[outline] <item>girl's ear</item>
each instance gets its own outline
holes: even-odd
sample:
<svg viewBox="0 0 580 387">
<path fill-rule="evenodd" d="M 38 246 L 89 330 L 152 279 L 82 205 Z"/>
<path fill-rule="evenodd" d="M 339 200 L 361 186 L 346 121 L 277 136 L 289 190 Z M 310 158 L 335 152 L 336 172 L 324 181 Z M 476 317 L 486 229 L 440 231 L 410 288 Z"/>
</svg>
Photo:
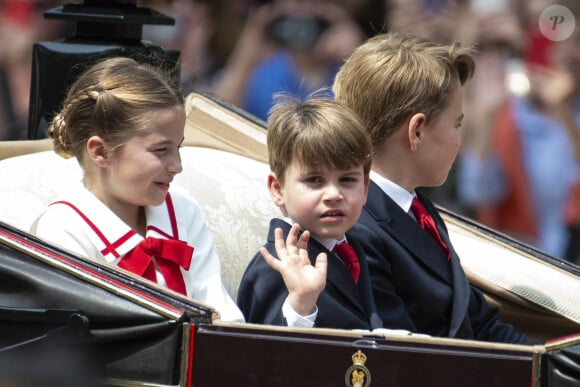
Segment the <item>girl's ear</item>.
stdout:
<svg viewBox="0 0 580 387">
<path fill-rule="evenodd" d="M 93 136 L 88 139 L 86 146 L 87 152 L 90 160 L 91 160 L 97 165 L 101 167 L 107 167 L 109 164 L 109 148 L 106 142 L 101 137 L 97 136 Z"/>
<path fill-rule="evenodd" d="M 408 131 L 408 138 L 410 150 L 413 152 L 417 151 L 422 142 L 426 121 L 426 117 L 424 113 L 416 113 L 409 118 Z"/>
<path fill-rule="evenodd" d="M 272 200 L 275 205 L 280 208 L 283 208 L 284 204 L 284 192 L 282 184 L 274 172 L 269 172 L 267 179 L 267 186 Z"/>
</svg>

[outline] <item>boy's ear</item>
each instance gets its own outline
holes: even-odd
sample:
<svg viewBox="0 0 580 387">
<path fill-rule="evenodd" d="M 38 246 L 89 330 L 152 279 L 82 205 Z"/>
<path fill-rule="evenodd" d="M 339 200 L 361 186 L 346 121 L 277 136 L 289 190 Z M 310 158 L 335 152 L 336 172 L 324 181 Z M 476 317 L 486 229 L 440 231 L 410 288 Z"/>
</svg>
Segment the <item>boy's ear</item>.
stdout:
<svg viewBox="0 0 580 387">
<path fill-rule="evenodd" d="M 364 179 L 364 192 L 365 200 L 364 204 L 366 204 L 366 202 L 368 194 L 368 189 L 370 180 L 370 176 L 368 174 Z"/>
<path fill-rule="evenodd" d="M 408 131 L 408 139 L 411 152 L 416 152 L 423 139 L 424 129 L 425 129 L 426 117 L 424 113 L 416 113 L 409 118 Z"/>
<path fill-rule="evenodd" d="M 283 188 L 281 183 L 274 172 L 269 172 L 267 179 L 267 186 L 272 200 L 275 205 L 280 208 L 284 206 L 284 197 Z"/>
<path fill-rule="evenodd" d="M 108 149 L 109 149 L 105 140 L 98 136 L 91 136 L 87 141 L 86 147 L 89 158 L 97 165 L 101 167 L 105 167 L 109 165 L 109 154 Z"/>
</svg>

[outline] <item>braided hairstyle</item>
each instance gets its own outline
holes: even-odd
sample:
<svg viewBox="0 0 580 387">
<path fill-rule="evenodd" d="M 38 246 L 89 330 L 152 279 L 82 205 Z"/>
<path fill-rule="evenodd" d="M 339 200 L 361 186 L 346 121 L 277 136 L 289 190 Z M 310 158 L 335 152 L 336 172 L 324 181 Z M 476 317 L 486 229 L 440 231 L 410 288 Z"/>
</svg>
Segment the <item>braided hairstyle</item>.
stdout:
<svg viewBox="0 0 580 387">
<path fill-rule="evenodd" d="M 76 157 L 82 164 L 82 158 L 88 139 L 93 136 L 100 136 L 113 149 L 119 147 L 141 130 L 149 118 L 148 113 L 161 109 L 184 110 L 184 97 L 180 90 L 157 68 L 123 57 L 104 59 L 88 69 L 71 86 L 63 102 L 61 111 L 55 115 L 48 129 L 48 136 L 52 138 L 55 152 L 65 158 Z"/>
</svg>

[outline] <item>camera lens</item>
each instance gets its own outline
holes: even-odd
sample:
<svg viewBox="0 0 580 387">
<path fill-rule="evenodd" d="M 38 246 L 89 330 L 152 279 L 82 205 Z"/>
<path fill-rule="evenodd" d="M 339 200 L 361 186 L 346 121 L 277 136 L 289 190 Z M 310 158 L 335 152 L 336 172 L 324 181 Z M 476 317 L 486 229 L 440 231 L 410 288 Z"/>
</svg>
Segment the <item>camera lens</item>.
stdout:
<svg viewBox="0 0 580 387">
<path fill-rule="evenodd" d="M 328 23 L 319 18 L 306 16 L 286 16 L 275 20 L 270 27 L 270 34 L 274 40 L 288 47 L 299 49 L 308 49 L 314 46 L 322 33 L 328 27 Z"/>
</svg>

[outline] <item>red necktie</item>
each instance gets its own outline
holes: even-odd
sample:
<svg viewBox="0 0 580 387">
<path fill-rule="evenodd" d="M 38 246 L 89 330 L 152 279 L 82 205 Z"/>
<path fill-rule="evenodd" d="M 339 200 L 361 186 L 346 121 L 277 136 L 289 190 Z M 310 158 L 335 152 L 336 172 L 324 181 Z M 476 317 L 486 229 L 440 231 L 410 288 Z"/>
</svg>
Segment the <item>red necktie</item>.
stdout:
<svg viewBox="0 0 580 387">
<path fill-rule="evenodd" d="M 431 235 L 439 244 L 447 254 L 449 261 L 450 255 L 448 247 L 442 239 L 438 231 L 435 223 L 433 219 L 419 199 L 415 197 L 412 202 L 411 209 L 417 220 L 417 221 L 422 228 L 431 234 Z"/>
<path fill-rule="evenodd" d="M 343 242 L 335 245 L 333 252 L 338 255 L 345 264 L 351 273 L 356 284 L 358 281 L 360 270 L 360 264 L 357 256 L 355 251 L 351 245 L 347 242 Z"/>
<path fill-rule="evenodd" d="M 155 264 L 156 263 L 159 270 L 162 273 L 168 288 L 180 293 L 186 295 L 186 289 L 180 267 L 189 270 L 190 265 L 194 248 L 184 242 L 179 240 L 165 239 L 147 237 L 121 259 L 118 266 L 152 281 L 157 282 Z"/>
</svg>

